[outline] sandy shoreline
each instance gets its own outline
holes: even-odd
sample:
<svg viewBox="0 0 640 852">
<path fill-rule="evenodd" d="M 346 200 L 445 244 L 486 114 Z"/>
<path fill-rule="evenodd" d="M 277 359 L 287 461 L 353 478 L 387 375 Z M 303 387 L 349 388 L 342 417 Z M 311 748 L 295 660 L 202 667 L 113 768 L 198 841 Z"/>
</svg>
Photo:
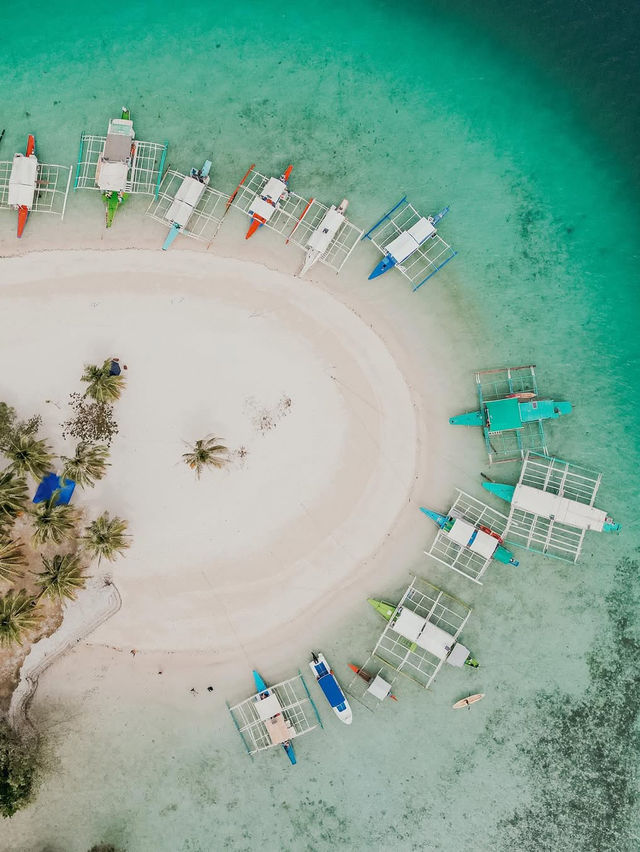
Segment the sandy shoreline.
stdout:
<svg viewBox="0 0 640 852">
<path fill-rule="evenodd" d="M 316 633 L 343 618 L 363 596 L 361 583 L 406 576 L 406 558 L 426 536 L 415 501 L 424 490 L 424 478 L 441 467 L 429 450 L 442 443 L 441 417 L 422 418 L 424 367 L 411 371 L 411 357 L 399 339 L 383 341 L 375 331 L 389 325 L 365 303 L 357 313 L 323 288 L 254 264 L 200 253 L 136 251 L 35 253 L 2 261 L 4 311 L 14 319 L 4 345 L 17 356 L 15 369 L 2 383 L 3 396 L 26 412 L 43 411 L 43 434 L 57 435 L 68 393 L 77 389 L 82 363 L 117 353 L 129 363 L 128 386 L 116 413 L 121 431 L 113 443 L 110 476 L 81 499 L 90 514 L 106 508 L 129 518 L 134 546 L 111 572 L 124 600 L 121 611 L 89 637 L 90 644 L 157 654 L 205 652 L 231 676 L 227 665 L 285 661 L 290 642 L 305 646 L 305 633 Z M 181 442 L 212 431 L 248 453 L 224 471 L 205 474 L 199 483 L 180 463 Z M 53 352 L 51 369 L 42 375 L 41 351 Z"/>
</svg>

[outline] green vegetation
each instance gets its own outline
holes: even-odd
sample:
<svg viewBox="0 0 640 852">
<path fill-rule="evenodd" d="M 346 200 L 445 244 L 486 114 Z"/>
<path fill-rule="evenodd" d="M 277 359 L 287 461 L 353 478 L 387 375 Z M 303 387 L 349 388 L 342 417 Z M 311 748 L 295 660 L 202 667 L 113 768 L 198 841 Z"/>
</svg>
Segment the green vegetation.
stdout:
<svg viewBox="0 0 640 852">
<path fill-rule="evenodd" d="M 37 601 L 23 590 L 17 592 L 11 589 L 4 597 L 0 597 L 0 645 L 22 644 L 25 633 L 37 626 L 41 616 L 34 608 Z"/>
<path fill-rule="evenodd" d="M 34 546 L 39 546 L 49 542 L 59 544 L 73 535 L 76 518 L 76 512 L 68 505 L 56 505 L 57 495 L 55 492 L 50 498 L 38 504 L 31 512 L 33 520 L 34 533 L 32 539 Z"/>
<path fill-rule="evenodd" d="M 79 485 L 92 487 L 96 481 L 104 477 L 108 463 L 109 448 L 104 445 L 95 445 L 82 440 L 76 447 L 75 453 L 73 458 L 62 456 L 63 468 L 63 478 L 71 479 Z"/>
<path fill-rule="evenodd" d="M 25 434 L 18 434 L 12 436 L 2 450 L 10 463 L 10 468 L 19 475 L 31 474 L 34 478 L 38 480 L 51 470 L 53 459 L 50 449 L 44 440 L 38 439 L 31 435 Z"/>
<path fill-rule="evenodd" d="M 11 581 L 22 574 L 22 570 L 26 561 L 23 544 L 20 540 L 7 539 L 5 540 L 0 540 L 0 580 Z"/>
<path fill-rule="evenodd" d="M 0 402 L 0 450 L 4 451 L 4 449 L 11 441 L 20 436 L 34 436 L 37 432 L 41 424 L 41 417 L 36 415 L 25 421 L 18 421 L 15 409 L 4 402 Z"/>
<path fill-rule="evenodd" d="M 83 567 L 80 563 L 79 557 L 75 554 L 56 554 L 50 559 L 44 556 L 41 557 L 45 570 L 36 575 L 41 586 L 41 595 L 61 601 L 65 598 L 72 600 L 76 598 L 76 591 L 85 586 L 86 578 Z"/>
<path fill-rule="evenodd" d="M 125 383 L 123 375 L 111 375 L 111 359 L 107 359 L 101 366 L 91 365 L 87 365 L 81 378 L 82 381 L 88 383 L 86 394 L 97 402 L 101 403 L 118 401 Z"/>
<path fill-rule="evenodd" d="M 127 527 L 127 522 L 117 517 L 110 519 L 108 512 L 104 513 L 86 527 L 85 534 L 80 540 L 87 551 L 94 557 L 98 557 L 99 562 L 103 557 L 111 562 L 126 549 L 130 546 L 126 533 Z"/>
<path fill-rule="evenodd" d="M 13 470 L 6 469 L 0 473 L 0 527 L 11 525 L 17 516 L 24 511 L 24 505 L 28 497 L 28 493 L 26 481 L 24 477 L 18 476 Z"/>
<path fill-rule="evenodd" d="M 39 767 L 39 759 L 38 742 L 36 737 L 24 738 L 3 719 L 0 719 L 0 814 L 4 817 L 10 817 L 30 801 L 34 789 L 37 771 Z"/>
<path fill-rule="evenodd" d="M 192 469 L 196 471 L 196 475 L 199 479 L 202 471 L 206 467 L 223 468 L 229 461 L 227 447 L 217 443 L 220 439 L 213 436 L 208 436 L 203 439 L 198 440 L 192 445 L 187 445 L 190 447 L 189 452 L 183 454 L 182 457 L 187 465 Z"/>
</svg>

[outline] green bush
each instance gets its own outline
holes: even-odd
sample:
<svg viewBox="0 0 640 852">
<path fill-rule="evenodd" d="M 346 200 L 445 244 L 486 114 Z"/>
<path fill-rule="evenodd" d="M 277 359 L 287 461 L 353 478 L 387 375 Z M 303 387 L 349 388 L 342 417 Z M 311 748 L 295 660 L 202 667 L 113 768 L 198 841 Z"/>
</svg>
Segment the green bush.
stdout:
<svg viewBox="0 0 640 852">
<path fill-rule="evenodd" d="M 33 792 L 38 765 L 38 745 L 36 737 L 24 738 L 3 719 L 0 719 L 0 814 L 4 817 L 10 817 L 30 801 Z"/>
</svg>

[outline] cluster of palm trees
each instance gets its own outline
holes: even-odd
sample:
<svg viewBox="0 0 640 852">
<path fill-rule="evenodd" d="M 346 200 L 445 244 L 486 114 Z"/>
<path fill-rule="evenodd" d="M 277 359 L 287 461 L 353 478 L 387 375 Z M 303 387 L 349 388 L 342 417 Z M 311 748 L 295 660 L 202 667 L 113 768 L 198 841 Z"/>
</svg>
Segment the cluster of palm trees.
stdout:
<svg viewBox="0 0 640 852">
<path fill-rule="evenodd" d="M 43 615 L 40 605 L 44 598 L 56 601 L 73 599 L 87 581 L 85 570 L 92 559 L 112 561 L 129 546 L 126 521 L 105 512 L 79 531 L 80 516 L 75 508 L 59 502 L 59 491 L 34 506 L 28 503 L 27 476 L 39 481 L 53 468 L 54 456 L 46 441 L 9 423 L 5 430 L 0 451 L 9 463 L 0 473 L 0 645 L 21 644 L 26 633 L 37 627 Z M 91 487 L 105 475 L 108 465 L 108 447 L 80 440 L 72 458 L 62 456 L 62 480 L 73 480 L 79 487 Z M 87 366 L 82 377 L 88 384 L 86 394 L 97 401 L 113 401 L 119 397 L 124 384 L 122 376 L 111 374 L 110 358 L 101 367 Z M 30 571 L 39 590 L 35 595 L 14 587 L 33 560 L 33 552 L 42 549 L 48 552 L 40 553 L 41 571 Z M 14 532 L 16 520 L 24 515 L 32 529 L 28 546 Z M 3 595 L 2 588 L 8 584 L 14 586 Z"/>
</svg>

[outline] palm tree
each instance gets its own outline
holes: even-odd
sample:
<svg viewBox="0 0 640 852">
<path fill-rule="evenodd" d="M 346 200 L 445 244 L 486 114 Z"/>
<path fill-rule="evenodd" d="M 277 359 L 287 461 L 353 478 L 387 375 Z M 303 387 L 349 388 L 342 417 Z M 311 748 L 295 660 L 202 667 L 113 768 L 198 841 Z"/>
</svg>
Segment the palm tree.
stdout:
<svg viewBox="0 0 640 852">
<path fill-rule="evenodd" d="M 34 531 L 32 539 L 34 545 L 39 546 L 51 541 L 59 544 L 73 534 L 76 515 L 72 508 L 68 505 L 56 505 L 57 495 L 55 491 L 52 496 L 40 503 L 32 510 Z"/>
<path fill-rule="evenodd" d="M 92 486 L 105 475 L 108 464 L 107 459 L 109 455 L 108 447 L 104 445 L 94 445 L 89 442 L 83 441 L 76 446 L 74 458 L 60 457 L 63 464 L 63 478 L 71 479 L 81 486 Z"/>
<path fill-rule="evenodd" d="M 3 450 L 4 454 L 10 460 L 10 467 L 16 474 L 23 475 L 29 473 L 37 480 L 41 479 L 52 467 L 52 457 L 50 449 L 44 440 L 40 440 L 30 435 L 18 434 L 13 436 Z"/>
<path fill-rule="evenodd" d="M 20 569 L 25 565 L 25 558 L 22 541 L 12 539 L 8 539 L 0 543 L 0 580 L 11 581 L 21 573 Z"/>
<path fill-rule="evenodd" d="M 14 643 L 22 644 L 23 634 L 37 625 L 41 617 L 40 613 L 33 610 L 37 600 L 23 590 L 18 592 L 11 590 L 4 597 L 0 597 L 0 645 L 8 646 Z"/>
<path fill-rule="evenodd" d="M 84 588 L 87 579 L 83 572 L 83 567 L 80 563 L 79 558 L 76 554 L 55 554 L 52 559 L 41 556 L 45 571 L 37 573 L 41 587 L 41 595 L 60 600 L 67 598 L 71 600 L 75 599 L 77 589 Z"/>
<path fill-rule="evenodd" d="M 111 375 L 111 359 L 107 359 L 102 366 L 90 365 L 86 365 L 81 380 L 88 383 L 86 394 L 94 399 L 98 402 L 112 402 L 119 399 L 124 383 L 124 377 L 121 375 Z"/>
<path fill-rule="evenodd" d="M 190 451 L 181 455 L 190 468 L 195 470 L 198 480 L 204 467 L 210 466 L 218 468 L 222 468 L 227 464 L 229 460 L 226 454 L 228 451 L 227 447 L 216 443 L 219 439 L 213 436 L 208 436 L 203 439 L 197 440 L 194 445 L 189 445 Z"/>
<path fill-rule="evenodd" d="M 117 556 L 130 546 L 126 532 L 128 523 L 117 516 L 110 520 L 108 512 L 104 513 L 86 527 L 85 535 L 80 540 L 93 557 L 98 557 L 99 561 L 103 557 L 110 561 L 114 561 Z"/>
<path fill-rule="evenodd" d="M 12 469 L 8 468 L 0 473 L 0 526 L 12 522 L 24 509 L 24 504 L 28 496 L 26 480 L 22 477 L 17 475 Z"/>
</svg>

